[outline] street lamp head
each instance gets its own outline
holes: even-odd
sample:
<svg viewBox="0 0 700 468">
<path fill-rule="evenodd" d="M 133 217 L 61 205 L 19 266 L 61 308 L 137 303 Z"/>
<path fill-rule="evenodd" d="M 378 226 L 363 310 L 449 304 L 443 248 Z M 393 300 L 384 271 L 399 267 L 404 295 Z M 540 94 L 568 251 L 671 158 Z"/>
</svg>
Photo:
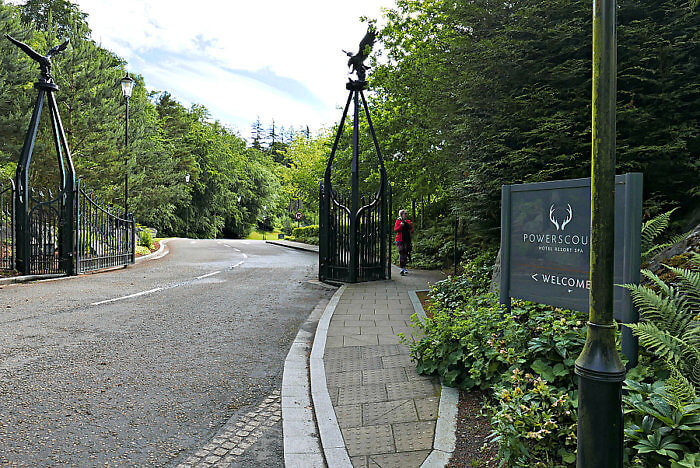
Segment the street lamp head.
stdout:
<svg viewBox="0 0 700 468">
<path fill-rule="evenodd" d="M 185 178 L 186 183 L 189 183 L 190 179 L 190 173 L 186 173 Z"/>
<path fill-rule="evenodd" d="M 127 71 L 126 76 L 120 80 L 121 85 L 124 98 L 128 99 L 131 97 L 135 82 L 129 75 Z"/>
</svg>

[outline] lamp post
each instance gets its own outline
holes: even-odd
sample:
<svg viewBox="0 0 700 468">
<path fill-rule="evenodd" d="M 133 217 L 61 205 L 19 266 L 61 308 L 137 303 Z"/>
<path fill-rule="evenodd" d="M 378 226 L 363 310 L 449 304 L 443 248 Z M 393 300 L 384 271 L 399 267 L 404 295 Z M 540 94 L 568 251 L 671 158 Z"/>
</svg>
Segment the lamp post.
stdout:
<svg viewBox="0 0 700 468">
<path fill-rule="evenodd" d="M 616 468 L 622 467 L 623 453 L 623 421 L 621 389 L 625 376 L 625 369 L 616 350 L 615 339 L 616 327 L 613 314 L 615 194 L 616 74 L 616 0 L 593 0 L 592 156 L 590 268 L 589 318 L 586 343 L 575 364 L 575 371 L 579 379 L 578 399 L 577 468 L 609 467 Z"/>
<path fill-rule="evenodd" d="M 125 171 L 124 178 L 124 211 L 126 216 L 128 212 L 128 139 L 129 117 L 129 98 L 131 97 L 134 86 L 134 81 L 127 72 L 125 77 L 120 80 L 123 95 L 125 99 L 126 106 L 125 119 L 125 144 L 124 167 Z"/>
<path fill-rule="evenodd" d="M 186 219 L 186 237 L 189 238 L 189 222 L 190 204 L 188 200 Z M 186 173 L 185 178 L 187 189 L 188 197 L 189 195 L 189 191 L 190 173 Z"/>
</svg>

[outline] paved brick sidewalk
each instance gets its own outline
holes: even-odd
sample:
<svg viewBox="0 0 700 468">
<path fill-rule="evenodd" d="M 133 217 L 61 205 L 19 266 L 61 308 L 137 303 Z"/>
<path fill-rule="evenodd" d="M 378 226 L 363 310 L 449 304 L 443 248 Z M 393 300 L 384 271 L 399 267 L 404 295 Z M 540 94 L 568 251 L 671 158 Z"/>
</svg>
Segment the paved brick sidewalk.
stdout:
<svg viewBox="0 0 700 468">
<path fill-rule="evenodd" d="M 399 343 L 398 332 L 411 336 L 410 316 L 415 312 L 407 291 L 427 289 L 428 284 L 443 279 L 440 273 L 414 271 L 404 278 L 398 275 L 391 281 L 350 284 L 340 298 L 331 320 L 327 335 L 324 360 L 328 390 L 348 454 L 354 467 L 419 467 L 432 450 L 439 402 L 439 381 L 418 375 L 410 360 L 408 347 Z"/>
</svg>

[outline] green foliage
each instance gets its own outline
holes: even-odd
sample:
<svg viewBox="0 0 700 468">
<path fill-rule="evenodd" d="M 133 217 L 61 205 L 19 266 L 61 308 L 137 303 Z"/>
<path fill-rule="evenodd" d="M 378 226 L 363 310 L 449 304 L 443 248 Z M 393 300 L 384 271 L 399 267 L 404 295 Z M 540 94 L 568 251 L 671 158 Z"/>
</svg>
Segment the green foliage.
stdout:
<svg viewBox="0 0 700 468">
<path fill-rule="evenodd" d="M 492 245 L 498 242 L 501 185 L 590 176 L 591 36 L 591 3 L 581 0 L 496 3 L 488 1 L 450 2 L 439 0 L 400 0 L 385 13 L 385 26 L 380 32 L 385 54 L 371 70 L 370 83 L 374 92 L 371 107 L 390 175 L 395 184 L 395 206 L 407 205 L 411 198 L 426 193 L 449 199 L 450 213 L 466 217 L 471 240 L 480 237 Z M 688 218 L 700 195 L 696 178 L 700 170 L 700 128 L 692 123 L 700 121 L 700 96 L 696 91 L 696 78 L 700 73 L 696 47 L 700 17 L 689 3 L 666 0 L 621 0 L 618 4 L 617 172 L 640 171 L 645 173 L 645 199 L 655 199 L 655 206 L 679 205 L 681 218 Z"/>
<path fill-rule="evenodd" d="M 647 466 L 659 466 L 668 467 L 681 460 L 683 454 L 697 449 L 700 443 L 697 433 L 700 429 L 700 399 L 691 397 L 691 401 L 684 401 L 673 395 L 665 381 L 659 380 L 652 383 L 637 382 L 629 379 L 625 383 L 626 393 L 623 397 L 625 405 L 625 434 L 627 438 L 626 456 L 631 463 L 640 462 Z"/>
<path fill-rule="evenodd" d="M 633 301 L 640 313 L 640 322 L 635 324 L 626 324 L 639 339 L 641 345 L 665 362 L 671 371 L 676 371 L 696 386 L 700 383 L 700 323 L 697 312 L 700 308 L 700 254 L 694 254 L 690 269 L 683 269 L 672 267 L 667 267 L 677 275 L 677 286 L 668 285 L 653 273 L 647 270 L 642 270 L 643 274 L 653 282 L 658 291 L 646 286 L 634 285 L 624 285 L 631 293 Z"/>
<path fill-rule="evenodd" d="M 319 227 L 318 225 L 310 225 L 308 226 L 300 227 L 292 229 L 292 235 L 295 237 L 305 238 L 308 237 L 318 237 L 318 233 Z"/>
<path fill-rule="evenodd" d="M 138 244 L 149 249 L 153 248 L 153 237 L 151 231 L 147 229 L 142 229 L 139 233 L 139 237 Z"/>
<path fill-rule="evenodd" d="M 143 256 L 151 253 L 150 249 L 148 247 L 141 245 L 137 245 L 136 248 L 136 254 Z"/>
<path fill-rule="evenodd" d="M 574 466 L 575 462 L 577 411 L 577 394 L 570 388 L 559 388 L 551 384 L 544 377 L 531 373 L 525 373 L 518 369 L 514 369 L 508 378 L 494 388 L 497 402 L 491 421 L 494 432 L 494 440 L 499 441 L 501 462 L 507 466 L 532 466 L 539 467 L 562 466 Z"/>
<path fill-rule="evenodd" d="M 641 235 L 641 260 L 643 264 L 652 259 L 655 254 L 668 247 L 682 240 L 685 236 L 683 234 L 671 237 L 668 241 L 661 243 L 655 243 L 656 238 L 663 233 L 668 228 L 671 215 L 677 208 L 671 210 L 660 214 L 643 223 Z"/>
<path fill-rule="evenodd" d="M 626 455 L 631 461 L 656 466 L 681 466 L 697 462 L 682 455 L 689 451 L 696 450 L 700 443 L 697 433 L 700 429 L 700 399 L 697 391 L 700 380 L 700 322 L 697 312 L 700 308 L 700 255 L 693 253 L 689 269 L 666 267 L 676 275 L 675 284 L 668 284 L 646 269 L 641 272 L 651 280 L 653 288 L 639 285 L 623 285 L 630 290 L 635 306 L 640 310 L 640 322 L 636 324 L 626 324 L 638 338 L 643 350 L 657 366 L 657 371 L 639 381 L 629 378 L 626 382 L 627 395 L 624 396 L 626 420 L 625 433 L 628 439 Z"/>
<path fill-rule="evenodd" d="M 136 86 L 129 102 L 129 148 L 124 147 L 125 104 L 117 81 L 125 74 L 125 61 L 92 40 L 86 14 L 68 0 L 28 0 L 24 5 L 16 6 L 0 1 L 0 35 L 8 33 L 43 53 L 66 37 L 71 39 L 68 49 L 53 59 L 53 74 L 60 89 L 56 96 L 78 176 L 97 192 L 101 199 L 118 206 L 124 205 L 124 172 L 129 174 L 129 207 L 138 221 L 172 235 L 185 235 L 189 218 L 189 233 L 194 237 L 245 237 L 263 216 L 272 224 L 280 210 L 278 166 L 268 154 L 247 148 L 244 140 L 212 119 L 205 108 L 196 104 L 187 110 L 167 93 L 149 94 L 142 78 L 135 74 Z M 37 75 L 36 65 L 17 48 L 2 37 L 0 44 L 0 175 L 11 175 L 21 150 L 36 95 L 32 85 Z M 56 158 L 50 125 L 44 111 L 35 148 L 30 176 L 32 185 L 42 190 L 58 185 Z M 192 176 L 189 185 L 185 180 L 186 172 Z"/>
</svg>

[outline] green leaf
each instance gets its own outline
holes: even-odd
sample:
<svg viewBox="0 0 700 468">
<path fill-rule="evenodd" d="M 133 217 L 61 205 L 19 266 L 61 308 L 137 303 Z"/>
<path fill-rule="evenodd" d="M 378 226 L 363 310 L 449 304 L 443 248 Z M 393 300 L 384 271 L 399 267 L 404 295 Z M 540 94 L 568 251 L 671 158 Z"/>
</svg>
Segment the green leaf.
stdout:
<svg viewBox="0 0 700 468">
<path fill-rule="evenodd" d="M 538 359 L 531 364 L 531 368 L 545 380 L 549 382 L 553 382 L 555 378 L 554 371 L 553 373 L 553 368 L 540 359 Z"/>
</svg>

